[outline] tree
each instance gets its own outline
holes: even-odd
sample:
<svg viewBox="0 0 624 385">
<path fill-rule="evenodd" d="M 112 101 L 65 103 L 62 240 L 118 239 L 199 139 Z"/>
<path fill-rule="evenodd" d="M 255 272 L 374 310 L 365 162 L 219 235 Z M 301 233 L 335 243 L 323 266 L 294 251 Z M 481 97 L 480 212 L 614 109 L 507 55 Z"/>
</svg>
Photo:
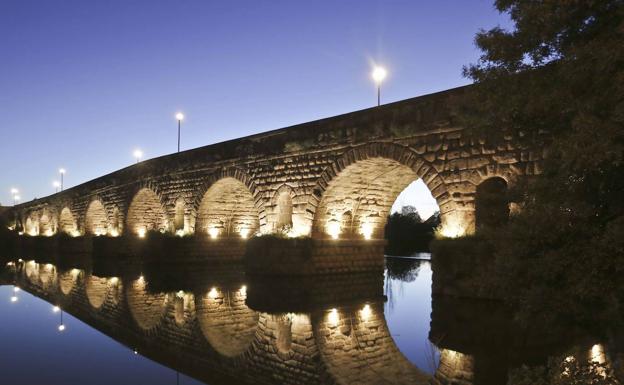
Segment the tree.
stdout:
<svg viewBox="0 0 624 385">
<path fill-rule="evenodd" d="M 596 326 L 599 321 L 611 322 L 620 316 L 617 310 L 624 294 L 620 281 L 624 265 L 624 8 L 622 0 L 555 0 L 543 1 L 497 0 L 494 7 L 510 16 L 515 28 L 509 31 L 498 27 L 477 33 L 476 43 L 483 53 L 478 62 L 464 68 L 464 74 L 476 81 L 462 115 L 467 126 L 495 141 L 509 134 L 530 142 L 542 141 L 548 149 L 539 178 L 532 179 L 515 191 L 521 210 L 494 239 L 498 286 L 507 298 L 526 312 L 543 312 Z"/>
</svg>

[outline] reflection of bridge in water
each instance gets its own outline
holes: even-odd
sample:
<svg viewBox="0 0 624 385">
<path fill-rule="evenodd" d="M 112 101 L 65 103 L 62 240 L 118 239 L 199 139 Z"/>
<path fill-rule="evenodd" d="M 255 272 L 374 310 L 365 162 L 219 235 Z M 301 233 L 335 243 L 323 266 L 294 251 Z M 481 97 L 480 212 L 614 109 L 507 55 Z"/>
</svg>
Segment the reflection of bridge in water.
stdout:
<svg viewBox="0 0 624 385">
<path fill-rule="evenodd" d="M 430 378 L 409 362 L 397 348 L 389 331 L 383 314 L 382 274 L 358 274 L 341 277 L 317 278 L 313 280 L 279 281 L 245 278 L 240 266 L 220 267 L 202 265 L 179 267 L 170 264 L 167 268 L 146 265 L 126 268 L 124 273 L 115 273 L 86 259 L 74 267 L 60 268 L 55 264 L 31 261 L 10 262 L 6 275 L 14 284 L 52 304 L 149 358 L 208 383 L 353 384 L 426 384 Z"/>
<path fill-rule="evenodd" d="M 241 262 L 173 262 L 169 259 L 157 263 L 133 260 L 120 261 L 83 256 L 70 258 L 56 258 L 9 262 L 0 277 L 0 284 L 14 284 L 52 304 L 143 355 L 183 373 L 209 383 L 352 384 L 498 385 L 506 383 L 509 371 L 524 365 L 543 365 L 553 356 L 573 357 L 581 362 L 594 361 L 611 365 L 619 360 L 618 344 L 597 344 L 596 339 L 576 330 L 554 330 L 535 325 L 527 330 L 516 324 L 507 311 L 495 302 L 470 300 L 441 296 L 433 296 L 429 339 L 440 349 L 434 376 L 429 376 L 406 359 L 396 346 L 388 328 L 384 314 L 383 276 L 381 272 L 371 273 L 270 278 L 245 275 Z M 391 274 L 405 274 L 401 267 Z"/>
</svg>

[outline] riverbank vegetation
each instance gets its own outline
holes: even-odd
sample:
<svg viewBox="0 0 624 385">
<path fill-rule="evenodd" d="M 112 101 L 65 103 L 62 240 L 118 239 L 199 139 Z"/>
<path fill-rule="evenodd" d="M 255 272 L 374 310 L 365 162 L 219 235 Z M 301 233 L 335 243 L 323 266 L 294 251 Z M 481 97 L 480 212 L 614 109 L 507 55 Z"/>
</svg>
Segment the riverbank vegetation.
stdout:
<svg viewBox="0 0 624 385">
<path fill-rule="evenodd" d="M 384 237 L 388 242 L 384 252 L 388 255 L 404 256 L 410 255 L 416 252 L 425 252 L 429 251 L 429 245 L 440 222 L 438 213 L 423 221 L 414 206 L 404 206 L 401 212 L 396 212 L 388 216 Z"/>
<path fill-rule="evenodd" d="M 496 272 L 491 279 L 505 300 L 519 309 L 519 316 L 539 314 L 544 321 L 564 320 L 595 328 L 622 323 L 624 252 L 624 9 L 622 0 L 529 2 L 518 0 L 499 0 L 494 3 L 498 10 L 509 15 L 515 27 L 509 31 L 498 27 L 477 33 L 476 44 L 483 53 L 478 62 L 467 66 L 463 72 L 476 83 L 461 114 L 467 127 L 495 142 L 510 134 L 528 142 L 542 141 L 547 149 L 538 178 L 529 178 L 526 183 L 514 186 L 515 205 L 519 208 L 506 225 L 495 229 L 479 229 L 491 240 Z"/>
</svg>

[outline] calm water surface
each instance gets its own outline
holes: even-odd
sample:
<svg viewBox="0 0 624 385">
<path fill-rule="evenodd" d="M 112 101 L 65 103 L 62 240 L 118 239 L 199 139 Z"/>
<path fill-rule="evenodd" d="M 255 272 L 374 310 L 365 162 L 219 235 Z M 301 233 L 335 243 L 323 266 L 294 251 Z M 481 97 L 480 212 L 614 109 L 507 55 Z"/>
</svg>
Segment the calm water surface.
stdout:
<svg viewBox="0 0 624 385">
<path fill-rule="evenodd" d="M 62 309 L 55 309 L 56 302 L 43 300 L 41 293 L 31 287 L 37 287 L 41 290 L 61 294 L 60 284 L 72 270 L 63 271 L 54 265 L 24 261 L 14 263 L 22 271 L 10 279 L 15 285 L 0 286 L 0 358 L 0 373 L 4 373 L 1 383 L 24 384 L 46 383 L 51 384 L 178 384 L 200 384 L 204 383 L 185 374 L 182 368 L 174 369 L 145 357 L 140 348 L 128 345 L 126 338 L 113 338 L 75 317 Z M 386 297 L 381 303 L 391 337 L 409 362 L 426 372 L 433 374 L 431 346 L 428 341 L 431 307 L 431 270 L 429 261 L 405 260 L 392 259 L 390 271 L 386 270 L 378 282 L 383 288 L 371 288 L 372 293 L 379 289 Z M 80 280 L 90 281 L 85 271 L 73 269 L 76 283 Z M 58 330 L 62 323 L 64 331 Z"/>
</svg>

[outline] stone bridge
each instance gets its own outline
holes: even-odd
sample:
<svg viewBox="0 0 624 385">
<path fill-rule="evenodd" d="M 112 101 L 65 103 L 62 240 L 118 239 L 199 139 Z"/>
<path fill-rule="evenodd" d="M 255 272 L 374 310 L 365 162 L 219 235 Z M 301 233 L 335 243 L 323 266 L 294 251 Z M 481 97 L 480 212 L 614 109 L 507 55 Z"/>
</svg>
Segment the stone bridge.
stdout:
<svg viewBox="0 0 624 385">
<path fill-rule="evenodd" d="M 505 136 L 505 143 L 495 143 L 469 132 L 458 124 L 456 109 L 467 88 L 459 88 L 199 148 L 144 161 L 50 196 L 16 206 L 11 214 L 17 230 L 30 235 L 51 235 L 62 232 L 72 235 L 142 236 L 149 231 L 200 235 L 213 238 L 233 237 L 244 238 L 259 234 L 282 233 L 292 237 L 307 236 L 318 239 L 368 239 L 383 238 L 384 224 L 394 201 L 405 187 L 421 177 L 440 207 L 442 235 L 455 237 L 474 232 L 479 218 L 479 189 L 500 191 L 524 176 L 538 174 L 542 150 L 521 145 L 515 136 Z"/>
</svg>

